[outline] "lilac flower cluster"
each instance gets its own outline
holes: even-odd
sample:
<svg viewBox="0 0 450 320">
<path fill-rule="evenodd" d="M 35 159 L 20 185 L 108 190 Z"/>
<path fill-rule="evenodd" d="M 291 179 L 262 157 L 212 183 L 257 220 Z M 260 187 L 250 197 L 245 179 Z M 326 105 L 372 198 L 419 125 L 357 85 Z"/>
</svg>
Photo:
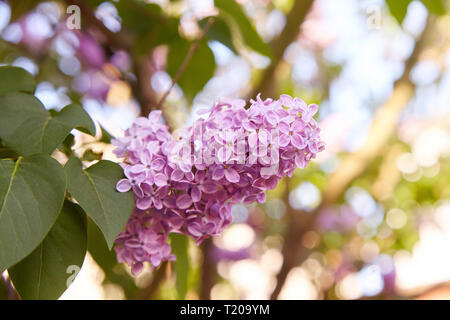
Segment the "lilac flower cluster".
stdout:
<svg viewBox="0 0 450 320">
<path fill-rule="evenodd" d="M 117 190 L 121 192 L 133 190 L 136 206 L 125 230 L 118 235 L 115 248 L 119 262 L 125 262 L 131 266 L 134 274 L 140 273 L 144 262 L 149 262 L 156 268 L 162 261 L 174 259 L 168 240 L 169 233 L 181 233 L 192 237 L 198 245 L 206 238 L 219 234 L 232 222 L 231 205 L 237 203 L 265 202 L 265 191 L 275 188 L 281 178 L 292 175 L 296 167 L 303 168 L 325 147 L 319 136 L 320 129 L 313 116 L 318 110 L 318 105 L 308 105 L 300 99 L 284 95 L 277 100 L 256 98 L 247 109 L 244 100 L 221 100 L 210 109 L 205 119 L 198 119 L 192 127 L 180 130 L 171 135 L 165 125 L 160 122 L 161 111 L 153 111 L 148 118 L 138 118 L 126 132 L 124 137 L 113 141 L 116 155 L 125 159 L 122 164 L 126 178 L 118 181 Z"/>
</svg>

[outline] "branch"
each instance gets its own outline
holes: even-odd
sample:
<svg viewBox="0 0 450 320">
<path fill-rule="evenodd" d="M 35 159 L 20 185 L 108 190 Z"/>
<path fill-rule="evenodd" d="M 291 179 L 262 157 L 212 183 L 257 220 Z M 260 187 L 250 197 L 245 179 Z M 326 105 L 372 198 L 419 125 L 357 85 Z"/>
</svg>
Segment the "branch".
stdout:
<svg viewBox="0 0 450 320">
<path fill-rule="evenodd" d="M 361 149 L 345 157 L 340 163 L 335 173 L 331 175 L 324 191 L 322 203 L 312 212 L 296 211 L 289 207 L 287 212 L 288 226 L 285 243 L 282 250 L 283 260 L 283 265 L 277 277 L 277 283 L 270 299 L 277 299 L 291 269 L 297 265 L 306 255 L 305 248 L 301 246 L 301 236 L 314 227 L 318 214 L 323 208 L 336 201 L 345 191 L 348 185 L 363 172 L 384 147 L 395 132 L 398 120 L 403 109 L 414 94 L 414 86 L 410 79 L 410 73 L 423 51 L 427 37 L 431 33 L 432 23 L 432 18 L 428 18 L 426 26 L 415 47 L 414 51 L 405 63 L 405 69 L 402 77 L 395 82 L 393 93 L 383 106 L 379 108 L 374 118 L 367 140 Z"/>
<path fill-rule="evenodd" d="M 165 92 L 156 106 L 156 109 L 160 109 L 165 100 L 169 94 L 184 72 L 194 54 L 198 48 L 200 42 L 204 37 L 211 26 L 214 22 L 214 18 L 210 17 L 207 22 L 199 37 L 191 45 L 186 56 L 183 61 L 173 79 L 171 85 L 167 91 Z"/>
<path fill-rule="evenodd" d="M 140 57 L 136 57 L 133 59 L 134 71 L 137 80 L 133 88 L 136 97 L 141 107 L 141 116 L 147 117 L 151 111 L 156 108 L 152 107 L 156 105 L 156 96 L 151 85 L 151 79 L 153 72 L 151 64 L 151 58 L 148 56 L 142 56 Z"/>
<path fill-rule="evenodd" d="M 267 96 L 272 96 L 274 92 L 273 84 L 275 72 L 283 59 L 283 56 L 286 49 L 291 43 L 295 41 L 299 33 L 301 24 L 305 21 L 306 17 L 314 2 L 314 0 L 296 0 L 292 8 L 287 17 L 286 24 L 281 34 L 273 41 L 272 46 L 273 56 L 271 63 L 262 75 L 260 83 L 256 85 L 250 97 L 254 97 L 259 93 L 263 92 Z"/>
</svg>

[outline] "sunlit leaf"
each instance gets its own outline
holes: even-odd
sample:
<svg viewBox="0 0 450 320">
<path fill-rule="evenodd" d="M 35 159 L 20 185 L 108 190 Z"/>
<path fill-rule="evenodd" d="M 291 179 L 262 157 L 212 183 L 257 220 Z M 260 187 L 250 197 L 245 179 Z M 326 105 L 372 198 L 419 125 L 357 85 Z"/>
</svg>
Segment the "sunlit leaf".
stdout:
<svg viewBox="0 0 450 320">
<path fill-rule="evenodd" d="M 237 51 L 233 43 L 231 30 L 226 22 L 222 18 L 218 17 L 214 17 L 214 21 L 207 31 L 205 36 L 209 41 L 214 40 L 220 42 L 234 52 L 237 53 Z M 209 18 L 204 19 L 199 22 L 200 26 L 204 29 Z"/>
<path fill-rule="evenodd" d="M 445 7 L 444 2 L 443 0 L 421 0 L 424 5 L 426 6 L 429 11 L 430 12 L 434 14 L 439 16 L 444 15 L 446 11 Z"/>
<path fill-rule="evenodd" d="M 409 3 L 413 1 L 411 0 L 386 0 L 386 2 L 388 6 L 392 16 L 401 24 L 406 16 Z"/>
<path fill-rule="evenodd" d="M 204 86 L 214 74 L 216 65 L 214 55 L 204 39 L 199 43 L 197 48 L 193 54 L 177 83 L 180 85 L 187 100 L 192 101 L 197 93 L 202 90 Z M 179 71 L 189 51 L 192 44 L 186 40 L 180 38 L 179 40 L 171 44 L 169 49 L 167 71 L 172 77 L 175 77 Z"/>
<path fill-rule="evenodd" d="M 252 24 L 240 5 L 234 0 L 215 0 L 215 6 L 221 10 L 221 14 L 233 20 L 237 25 L 241 33 L 244 42 L 248 47 L 261 54 L 270 57 L 271 55 L 271 51 L 269 45 L 263 41 L 258 33 Z"/>
</svg>

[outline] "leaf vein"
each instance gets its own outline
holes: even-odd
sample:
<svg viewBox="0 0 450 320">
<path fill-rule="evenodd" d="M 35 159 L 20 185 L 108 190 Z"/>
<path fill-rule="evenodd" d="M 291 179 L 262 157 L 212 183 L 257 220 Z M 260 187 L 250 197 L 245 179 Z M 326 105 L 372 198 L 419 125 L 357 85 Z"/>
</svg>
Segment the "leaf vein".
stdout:
<svg viewBox="0 0 450 320">
<path fill-rule="evenodd" d="M 0 219 L 2 215 L 6 206 L 6 205 L 10 191 L 11 191 L 13 182 L 17 171 L 20 163 L 21 162 L 23 158 L 21 157 L 19 157 L 15 164 L 14 169 L 11 175 L 9 183 L 8 188 L 5 194 L 3 203 L 2 204 L 0 211 Z"/>
</svg>

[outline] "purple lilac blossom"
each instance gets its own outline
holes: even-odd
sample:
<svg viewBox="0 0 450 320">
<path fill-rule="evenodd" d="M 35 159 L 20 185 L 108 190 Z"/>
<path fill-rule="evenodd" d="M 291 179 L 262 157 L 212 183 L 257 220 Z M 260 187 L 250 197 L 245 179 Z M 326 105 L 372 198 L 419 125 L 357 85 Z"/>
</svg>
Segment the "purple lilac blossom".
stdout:
<svg viewBox="0 0 450 320">
<path fill-rule="evenodd" d="M 283 95 L 277 100 L 256 98 L 247 109 L 245 100 L 222 99 L 207 111 L 207 117 L 196 121 L 192 127 L 182 129 L 172 136 L 165 125 L 160 120 L 162 111 L 152 111 L 148 118 L 138 118 L 126 132 L 123 138 L 113 140 L 116 156 L 124 158 L 122 165 L 126 177 L 117 183 L 117 190 L 121 192 L 133 190 L 136 206 L 126 227 L 118 236 L 115 248 L 119 262 L 125 262 L 131 266 L 133 274 L 141 272 L 144 262 L 149 262 L 154 267 L 160 266 L 160 262 L 174 259 L 168 240 L 169 233 L 178 233 L 191 236 L 198 245 L 206 238 L 219 235 L 232 221 L 231 208 L 233 204 L 242 203 L 265 202 L 265 191 L 275 188 L 281 178 L 292 175 L 297 167 L 303 168 L 325 147 L 319 136 L 320 130 L 313 116 L 318 110 L 317 105 L 308 105 L 301 99 Z"/>
</svg>

